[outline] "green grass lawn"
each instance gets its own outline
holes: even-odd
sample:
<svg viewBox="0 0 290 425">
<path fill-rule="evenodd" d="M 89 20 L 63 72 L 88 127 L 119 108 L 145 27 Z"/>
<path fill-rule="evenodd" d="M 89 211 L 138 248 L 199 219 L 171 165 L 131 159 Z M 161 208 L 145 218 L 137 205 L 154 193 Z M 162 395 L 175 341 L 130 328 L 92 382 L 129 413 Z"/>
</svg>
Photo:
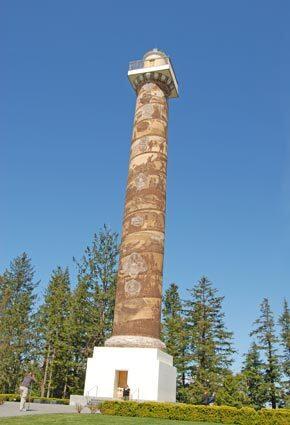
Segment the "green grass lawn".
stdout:
<svg viewBox="0 0 290 425">
<path fill-rule="evenodd" d="M 0 418 L 0 425 L 28 425 L 32 424 L 43 425 L 89 425 L 93 424 L 100 425 L 183 425 L 220 425 L 218 424 L 203 422 L 175 421 L 160 419 L 128 417 L 106 416 L 98 414 L 93 415 L 91 414 L 82 415 L 74 414 L 55 414 L 51 415 L 31 415 L 23 417 Z"/>
</svg>

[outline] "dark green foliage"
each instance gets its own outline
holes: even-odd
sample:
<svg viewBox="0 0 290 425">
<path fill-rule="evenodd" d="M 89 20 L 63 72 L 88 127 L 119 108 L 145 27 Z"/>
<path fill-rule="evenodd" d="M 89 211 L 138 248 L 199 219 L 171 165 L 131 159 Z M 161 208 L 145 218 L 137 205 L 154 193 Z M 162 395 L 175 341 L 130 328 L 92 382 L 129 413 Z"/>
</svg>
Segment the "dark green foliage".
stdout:
<svg viewBox="0 0 290 425">
<path fill-rule="evenodd" d="M 28 369 L 35 372 L 38 383 L 33 385 L 33 391 L 38 391 L 41 397 L 66 397 L 73 392 L 78 393 L 83 391 L 87 358 L 91 356 L 93 347 L 102 345 L 111 334 L 114 308 L 118 250 L 117 235 L 105 226 L 94 237 L 91 245 L 86 248 L 84 255 L 78 265 L 77 284 L 72 294 L 68 269 L 56 268 L 53 272 L 44 296 L 44 301 L 36 313 L 32 316 L 32 306 L 35 299 L 33 292 L 35 285 L 33 281 L 33 269 L 26 254 L 17 257 L 0 278 L 0 391 L 5 392 L 14 392 Z"/>
<path fill-rule="evenodd" d="M 290 410 L 285 410 L 274 411 L 266 410 L 256 411 L 252 408 L 247 407 L 238 409 L 239 408 L 224 406 L 196 406 L 187 404 L 171 403 L 144 402 L 140 403 L 134 402 L 127 402 L 107 401 L 101 404 L 101 411 L 103 414 L 110 415 L 134 417 L 141 417 L 160 418 L 174 420 L 212 422 L 224 424 L 251 425 L 288 425 L 290 418 Z"/>
<path fill-rule="evenodd" d="M 177 369 L 177 383 L 178 389 L 185 386 L 188 367 L 188 336 L 185 318 L 183 312 L 182 303 L 179 294 L 177 285 L 173 283 L 166 291 L 163 299 L 162 324 L 162 338 L 166 346 L 167 353 L 173 356 L 174 364 Z"/>
<path fill-rule="evenodd" d="M 10 267 L 6 269 L 0 279 L 0 392 L 14 392 L 18 387 L 23 376 L 24 371 L 30 368 L 30 345 L 33 336 L 31 330 L 31 319 L 33 304 L 35 300 L 34 291 L 36 287 L 34 280 L 34 270 L 31 264 L 31 260 L 25 252 L 17 257 L 11 262 Z"/>
<path fill-rule="evenodd" d="M 281 331 L 280 334 L 280 338 L 283 350 L 282 365 L 283 372 L 288 381 L 289 381 L 290 377 L 290 312 L 287 301 L 285 298 L 283 305 L 283 311 L 280 317 L 279 318 L 279 323 Z"/>
<path fill-rule="evenodd" d="M 77 263 L 78 269 L 77 284 L 71 298 L 70 311 L 70 315 L 67 322 L 69 338 L 68 343 L 71 347 L 72 358 L 69 384 L 70 388 L 70 393 L 78 393 L 83 391 L 87 358 L 91 356 L 94 346 L 102 346 L 107 338 L 111 335 L 112 330 L 115 298 L 115 291 L 117 271 L 118 252 L 117 233 L 112 232 L 106 225 L 94 237 L 91 246 L 87 247 L 81 261 Z"/>
<path fill-rule="evenodd" d="M 276 409 L 279 395 L 279 387 L 281 379 L 281 373 L 277 351 L 277 347 L 278 339 L 275 332 L 275 326 L 273 314 L 270 307 L 269 301 L 266 297 L 262 302 L 260 308 L 260 316 L 254 323 L 255 329 L 251 332 L 250 336 L 256 336 L 258 343 L 258 348 L 264 353 L 264 365 L 265 381 L 268 387 L 269 401 L 271 402 L 272 408 Z"/>
<path fill-rule="evenodd" d="M 85 377 L 86 363 L 87 358 L 91 355 L 91 340 L 93 339 L 94 331 L 98 326 L 97 315 L 91 303 L 91 292 L 87 283 L 84 279 L 80 279 L 70 299 L 70 313 L 66 323 L 66 327 L 67 343 L 70 348 L 71 359 L 69 379 L 68 381 L 69 393 L 78 394 L 83 392 L 84 381 Z"/>
<path fill-rule="evenodd" d="M 92 335 L 90 335 L 91 340 L 90 343 L 91 349 L 95 346 L 103 345 L 106 339 L 111 335 L 112 329 L 114 310 L 118 254 L 117 233 L 113 232 L 105 225 L 94 237 L 91 246 L 87 247 L 81 261 L 77 263 L 78 267 L 78 284 L 82 281 L 84 286 L 91 292 L 91 304 L 95 313 L 95 321 L 97 325 Z"/>
<path fill-rule="evenodd" d="M 205 398 L 215 393 L 222 384 L 224 378 L 228 373 L 234 351 L 232 347 L 232 333 L 226 330 L 224 322 L 224 314 L 222 310 L 222 304 L 224 297 L 218 296 L 217 291 L 206 277 L 202 277 L 198 283 L 189 291 L 190 297 L 185 303 L 189 346 L 189 355 L 191 374 L 191 382 L 188 388 L 188 394 L 191 396 L 186 400 L 198 404 L 203 403 Z"/>
<path fill-rule="evenodd" d="M 240 408 L 244 406 L 250 405 L 250 400 L 247 394 L 247 383 L 245 377 L 241 374 L 234 375 L 230 373 L 223 379 L 223 383 L 222 387 L 217 390 L 215 401 L 216 405 L 222 405 L 231 406 L 235 407 Z"/>
<path fill-rule="evenodd" d="M 69 316 L 70 298 L 70 281 L 68 269 L 63 270 L 59 267 L 53 271 L 47 288 L 45 293 L 44 302 L 35 318 L 36 326 L 39 338 L 40 354 L 42 358 L 42 375 L 41 396 L 67 397 L 67 381 L 69 373 L 70 358 L 71 356 L 70 348 L 67 343 L 68 339 L 68 328 L 65 326 Z"/>
<path fill-rule="evenodd" d="M 285 298 L 283 305 L 283 309 L 282 313 L 279 318 L 280 332 L 280 341 L 282 348 L 282 355 L 281 359 L 283 376 L 282 381 L 282 390 L 281 392 L 282 404 L 286 406 L 286 407 L 290 407 L 290 312 L 287 301 Z"/>
<path fill-rule="evenodd" d="M 264 364 L 261 359 L 259 349 L 256 343 L 254 341 L 246 355 L 242 371 L 246 381 L 246 393 L 250 400 L 252 406 L 256 408 L 262 408 L 268 400 L 268 386 L 265 380 Z"/>
<path fill-rule="evenodd" d="M 35 330 L 39 336 L 38 340 L 35 358 L 37 363 L 41 365 L 41 373 L 38 377 L 41 382 L 41 388 L 40 395 L 48 397 L 66 397 L 72 393 L 82 393 L 84 385 L 85 374 L 87 358 L 91 356 L 94 345 L 102 345 L 111 331 L 113 316 L 117 255 L 117 235 L 113 233 L 105 226 L 99 233 L 95 235 L 91 246 L 87 247 L 84 256 L 78 264 L 77 286 L 71 291 L 68 269 L 63 270 L 59 267 L 53 272 L 45 295 L 44 302 L 35 316 Z"/>
</svg>

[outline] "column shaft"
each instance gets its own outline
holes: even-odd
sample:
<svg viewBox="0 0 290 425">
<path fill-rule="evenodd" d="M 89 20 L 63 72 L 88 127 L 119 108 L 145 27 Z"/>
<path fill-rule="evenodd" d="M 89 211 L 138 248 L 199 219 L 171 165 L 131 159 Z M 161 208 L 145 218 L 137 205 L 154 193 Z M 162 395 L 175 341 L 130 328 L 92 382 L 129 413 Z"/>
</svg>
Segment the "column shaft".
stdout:
<svg viewBox="0 0 290 425">
<path fill-rule="evenodd" d="M 141 86 L 137 97 L 128 176 L 119 265 L 114 320 L 113 337 L 107 341 L 106 345 L 139 345 L 165 347 L 160 341 L 160 322 L 162 291 L 162 283 L 164 244 L 164 230 L 166 195 L 167 141 L 167 114 L 168 108 L 166 94 L 156 83 L 148 82 Z"/>
</svg>

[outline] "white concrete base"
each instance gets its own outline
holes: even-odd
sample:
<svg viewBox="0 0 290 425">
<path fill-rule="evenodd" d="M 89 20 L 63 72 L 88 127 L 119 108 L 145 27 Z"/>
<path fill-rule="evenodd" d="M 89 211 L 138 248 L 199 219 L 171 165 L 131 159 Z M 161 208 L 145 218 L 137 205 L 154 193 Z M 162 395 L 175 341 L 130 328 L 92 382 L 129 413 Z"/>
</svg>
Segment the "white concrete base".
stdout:
<svg viewBox="0 0 290 425">
<path fill-rule="evenodd" d="M 173 365 L 173 357 L 156 348 L 95 347 L 93 357 L 88 359 L 87 365 L 84 396 L 100 398 L 114 399 L 118 398 L 118 371 L 128 371 L 127 383 L 130 388 L 130 399 L 144 401 L 159 401 L 176 402 L 176 369 Z"/>
</svg>

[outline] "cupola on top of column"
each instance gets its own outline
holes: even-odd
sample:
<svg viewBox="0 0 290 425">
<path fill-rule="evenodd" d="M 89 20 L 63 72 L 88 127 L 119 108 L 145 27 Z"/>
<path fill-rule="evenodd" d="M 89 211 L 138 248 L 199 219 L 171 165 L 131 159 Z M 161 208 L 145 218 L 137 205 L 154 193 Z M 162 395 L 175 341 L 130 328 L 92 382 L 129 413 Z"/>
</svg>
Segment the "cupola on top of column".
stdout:
<svg viewBox="0 0 290 425">
<path fill-rule="evenodd" d="M 162 85 L 166 91 L 169 98 L 174 98 L 178 97 L 178 84 L 170 58 L 163 52 L 157 49 L 154 49 L 149 51 L 144 55 L 142 60 L 133 61 L 129 63 L 128 78 L 135 91 L 137 91 L 139 86 L 144 84 L 145 82 L 154 81 L 158 84 Z"/>
</svg>

